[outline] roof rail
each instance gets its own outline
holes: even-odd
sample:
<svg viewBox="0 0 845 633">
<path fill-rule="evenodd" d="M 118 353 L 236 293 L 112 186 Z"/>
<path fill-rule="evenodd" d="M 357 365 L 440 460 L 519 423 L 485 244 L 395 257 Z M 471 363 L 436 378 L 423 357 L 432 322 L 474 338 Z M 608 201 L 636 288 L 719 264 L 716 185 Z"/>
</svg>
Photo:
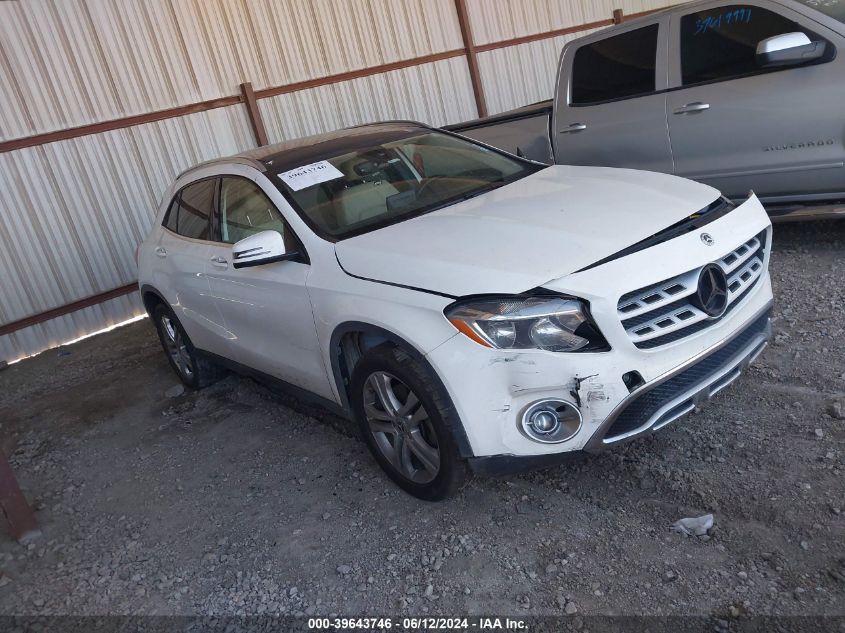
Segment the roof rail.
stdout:
<svg viewBox="0 0 845 633">
<path fill-rule="evenodd" d="M 255 159 L 239 156 L 230 156 L 217 158 L 202 162 L 191 167 L 181 172 L 176 178 L 177 180 L 195 170 L 211 165 L 223 163 L 231 163 L 240 164 L 252 167 L 261 172 L 266 172 L 267 168 L 262 162 Z"/>
</svg>

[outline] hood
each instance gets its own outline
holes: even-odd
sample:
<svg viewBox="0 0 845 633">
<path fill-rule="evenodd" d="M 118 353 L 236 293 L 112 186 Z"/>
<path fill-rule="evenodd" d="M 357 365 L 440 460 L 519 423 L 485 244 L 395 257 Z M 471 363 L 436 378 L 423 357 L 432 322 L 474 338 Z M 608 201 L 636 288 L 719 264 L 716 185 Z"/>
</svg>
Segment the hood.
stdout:
<svg viewBox="0 0 845 633">
<path fill-rule="evenodd" d="M 711 187 L 669 175 L 643 171 L 590 167 L 552 166 L 520 180 L 467 201 L 336 243 L 337 258 L 344 270 L 352 275 L 456 296 L 493 293 L 513 294 L 523 292 L 577 271 L 642 240 L 700 210 L 718 198 L 719 192 Z"/>
</svg>

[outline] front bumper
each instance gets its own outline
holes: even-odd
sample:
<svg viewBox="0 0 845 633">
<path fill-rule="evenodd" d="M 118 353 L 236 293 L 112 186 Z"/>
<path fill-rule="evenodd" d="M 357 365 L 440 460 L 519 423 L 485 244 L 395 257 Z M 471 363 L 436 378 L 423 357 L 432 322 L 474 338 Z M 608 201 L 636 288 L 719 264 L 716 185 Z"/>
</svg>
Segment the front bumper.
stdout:
<svg viewBox="0 0 845 633">
<path fill-rule="evenodd" d="M 654 432 L 689 413 L 734 382 L 754 361 L 766 347 L 772 331 L 770 318 L 771 308 L 771 303 L 744 328 L 725 341 L 663 376 L 632 391 L 610 414 L 584 447 L 584 451 L 594 453 Z M 489 476 L 508 474 L 552 466 L 579 459 L 579 452 L 565 452 L 553 454 L 524 456 L 504 455 L 473 457 L 468 460 L 471 468 L 478 474 Z"/>
<path fill-rule="evenodd" d="M 444 383 L 463 424 L 470 450 L 463 454 L 478 471 L 523 469 L 524 457 L 541 466 L 562 458 L 561 454 L 598 450 L 662 428 L 728 385 L 762 351 L 770 331 L 768 316 L 772 301 L 771 281 L 767 272 L 769 255 L 766 248 L 760 280 L 732 306 L 729 314 L 685 336 L 649 348 L 632 339 L 617 313 L 617 303 L 626 292 L 672 277 L 674 271 L 690 271 L 717 260 L 762 231 L 770 231 L 768 217 L 754 197 L 733 212 L 706 226 L 716 249 L 704 244 L 697 232 L 544 285 L 548 289 L 589 301 L 593 317 L 612 348 L 610 352 L 556 353 L 537 350 L 496 350 L 483 347 L 458 334 L 428 353 L 427 358 Z M 573 437 L 556 444 L 539 443 L 524 434 L 520 421 L 530 406 L 548 399 L 564 400 L 578 407 L 583 421 Z M 625 379 L 639 373 L 639 382 Z"/>
<path fill-rule="evenodd" d="M 688 413 L 735 381 L 739 376 L 764 350 L 771 335 L 770 303 L 760 315 L 729 339 L 661 377 L 636 389 L 616 407 L 586 445 L 585 450 L 599 450 L 604 447 L 621 443 L 660 429 Z"/>
</svg>

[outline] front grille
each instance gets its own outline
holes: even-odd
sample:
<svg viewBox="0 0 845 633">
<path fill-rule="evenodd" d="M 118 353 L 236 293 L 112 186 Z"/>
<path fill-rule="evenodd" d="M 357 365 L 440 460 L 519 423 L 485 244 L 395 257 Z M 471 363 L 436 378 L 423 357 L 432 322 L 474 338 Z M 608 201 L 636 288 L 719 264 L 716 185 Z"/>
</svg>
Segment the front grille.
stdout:
<svg viewBox="0 0 845 633">
<path fill-rule="evenodd" d="M 694 304 L 701 267 L 648 287 L 633 291 L 620 298 L 617 308 L 619 317 L 630 339 L 639 349 L 650 349 L 679 340 L 705 329 L 725 316 L 738 306 L 763 275 L 765 258 L 767 232 L 763 231 L 724 256 L 716 262 L 724 271 L 728 280 L 728 308 L 721 317 L 712 318 Z"/>
<path fill-rule="evenodd" d="M 693 406 L 692 402 L 686 401 L 680 402 L 657 421 L 651 418 L 668 403 L 695 388 L 696 385 L 707 385 L 709 379 L 718 374 L 727 367 L 735 355 L 750 344 L 752 340 L 767 329 L 770 314 L 766 312 L 724 346 L 681 372 L 638 397 L 625 408 L 606 433 L 604 441 L 611 442 L 626 434 L 646 426 L 659 426 L 662 419 L 690 410 Z M 724 387 L 723 380 L 719 380 L 711 388 L 711 394 Z"/>
</svg>

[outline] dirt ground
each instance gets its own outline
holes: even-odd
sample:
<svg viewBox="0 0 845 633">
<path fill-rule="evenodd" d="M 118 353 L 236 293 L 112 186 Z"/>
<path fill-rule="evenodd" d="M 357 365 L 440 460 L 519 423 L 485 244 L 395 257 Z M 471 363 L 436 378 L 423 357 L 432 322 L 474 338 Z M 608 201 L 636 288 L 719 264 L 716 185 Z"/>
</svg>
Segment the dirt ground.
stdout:
<svg viewBox="0 0 845 633">
<path fill-rule="evenodd" d="M 776 226 L 772 269 L 776 298 L 773 344 L 744 376 L 701 411 L 644 440 L 555 469 L 502 479 L 474 479 L 455 500 L 425 504 L 397 490 L 382 474 L 346 422 L 235 375 L 202 392 L 165 396 L 176 383 L 148 320 L 12 365 L 0 373 L 0 437 L 23 488 L 36 509 L 43 535 L 26 547 L 0 536 L 0 614 L 562 614 L 782 614 L 845 615 L 845 541 L 843 467 L 845 440 L 845 222 Z M 709 539 L 687 538 L 668 530 L 674 520 L 713 512 L 716 524 Z"/>
</svg>

